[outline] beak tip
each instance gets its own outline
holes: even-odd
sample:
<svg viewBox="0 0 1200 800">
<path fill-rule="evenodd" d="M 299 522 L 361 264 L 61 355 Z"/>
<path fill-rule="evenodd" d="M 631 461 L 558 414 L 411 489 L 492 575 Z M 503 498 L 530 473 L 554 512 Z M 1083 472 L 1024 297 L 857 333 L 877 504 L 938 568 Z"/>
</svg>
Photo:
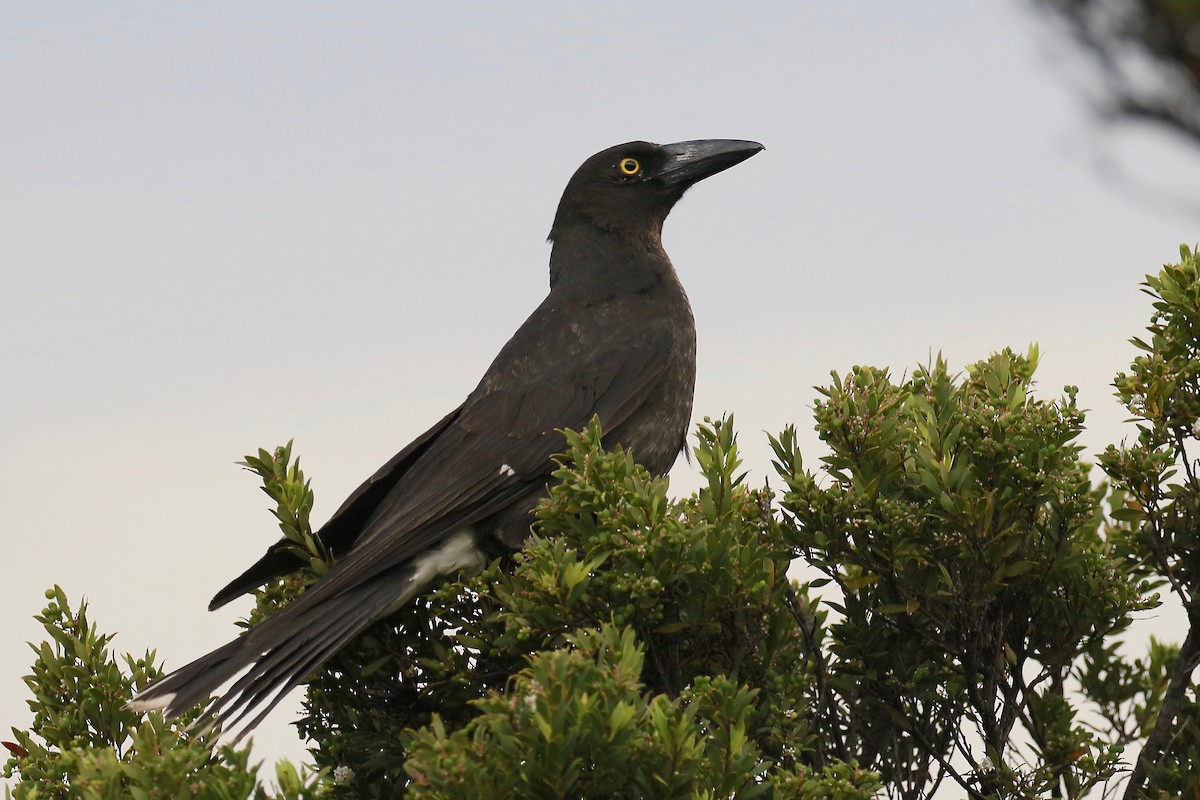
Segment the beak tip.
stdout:
<svg viewBox="0 0 1200 800">
<path fill-rule="evenodd" d="M 736 165 L 765 149 L 761 143 L 747 140 L 710 139 L 678 142 L 661 146 L 670 159 L 661 177 L 668 185 L 681 184 L 690 185 Z"/>
</svg>

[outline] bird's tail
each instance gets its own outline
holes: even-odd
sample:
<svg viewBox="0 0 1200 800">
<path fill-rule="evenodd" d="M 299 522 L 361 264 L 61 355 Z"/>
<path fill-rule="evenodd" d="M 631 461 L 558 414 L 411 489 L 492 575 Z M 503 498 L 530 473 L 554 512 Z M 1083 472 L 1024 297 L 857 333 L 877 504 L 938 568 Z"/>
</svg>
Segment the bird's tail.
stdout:
<svg viewBox="0 0 1200 800">
<path fill-rule="evenodd" d="M 162 710 L 167 716 L 176 716 L 204 701 L 230 680 L 244 672 L 224 694 L 210 703 L 198 723 L 220 722 L 226 729 L 239 728 L 238 740 L 256 726 L 287 694 L 372 622 L 419 591 L 413 568 L 388 573 L 334 596 L 303 595 L 240 637 L 154 682 L 127 704 L 135 711 Z M 249 720 L 249 715 L 265 703 L 265 707 Z"/>
</svg>

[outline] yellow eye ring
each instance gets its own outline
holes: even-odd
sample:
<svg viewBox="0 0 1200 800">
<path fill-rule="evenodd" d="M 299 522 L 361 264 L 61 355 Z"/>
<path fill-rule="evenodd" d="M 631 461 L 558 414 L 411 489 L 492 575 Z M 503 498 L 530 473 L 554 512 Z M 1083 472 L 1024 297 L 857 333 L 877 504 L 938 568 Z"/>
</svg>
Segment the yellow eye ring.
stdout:
<svg viewBox="0 0 1200 800">
<path fill-rule="evenodd" d="M 641 170 L 641 166 L 638 160 L 630 157 L 625 157 L 618 164 L 618 168 L 624 175 L 631 176 L 635 175 Z"/>
</svg>

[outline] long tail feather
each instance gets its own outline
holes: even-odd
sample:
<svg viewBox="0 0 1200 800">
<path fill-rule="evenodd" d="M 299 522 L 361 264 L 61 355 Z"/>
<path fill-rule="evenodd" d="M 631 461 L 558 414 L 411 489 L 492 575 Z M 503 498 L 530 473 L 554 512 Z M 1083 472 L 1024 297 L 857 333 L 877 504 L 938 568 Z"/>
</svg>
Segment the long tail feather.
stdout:
<svg viewBox="0 0 1200 800">
<path fill-rule="evenodd" d="M 238 678 L 225 693 L 210 703 L 197 724 L 220 722 L 228 728 L 242 727 L 238 740 L 257 725 L 286 694 L 389 609 L 412 598 L 424 586 L 414 580 L 416 571 L 412 567 L 385 575 L 334 597 L 319 598 L 319 602 L 306 604 L 304 595 L 242 636 L 156 681 L 128 703 L 130 708 L 137 711 L 161 710 L 169 716 L 177 716 L 207 699 L 231 679 Z M 244 726 L 247 717 L 266 701 L 266 707 Z"/>
</svg>

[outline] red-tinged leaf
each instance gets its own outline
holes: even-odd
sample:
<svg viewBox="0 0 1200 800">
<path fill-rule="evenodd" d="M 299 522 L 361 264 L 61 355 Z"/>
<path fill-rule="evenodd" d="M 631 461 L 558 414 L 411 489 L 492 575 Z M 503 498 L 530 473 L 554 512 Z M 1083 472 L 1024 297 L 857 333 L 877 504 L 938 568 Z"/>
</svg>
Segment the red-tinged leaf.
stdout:
<svg viewBox="0 0 1200 800">
<path fill-rule="evenodd" d="M 29 754 L 26 748 L 14 742 L 8 741 L 0 741 L 3 746 L 18 758 L 27 758 Z"/>
</svg>

